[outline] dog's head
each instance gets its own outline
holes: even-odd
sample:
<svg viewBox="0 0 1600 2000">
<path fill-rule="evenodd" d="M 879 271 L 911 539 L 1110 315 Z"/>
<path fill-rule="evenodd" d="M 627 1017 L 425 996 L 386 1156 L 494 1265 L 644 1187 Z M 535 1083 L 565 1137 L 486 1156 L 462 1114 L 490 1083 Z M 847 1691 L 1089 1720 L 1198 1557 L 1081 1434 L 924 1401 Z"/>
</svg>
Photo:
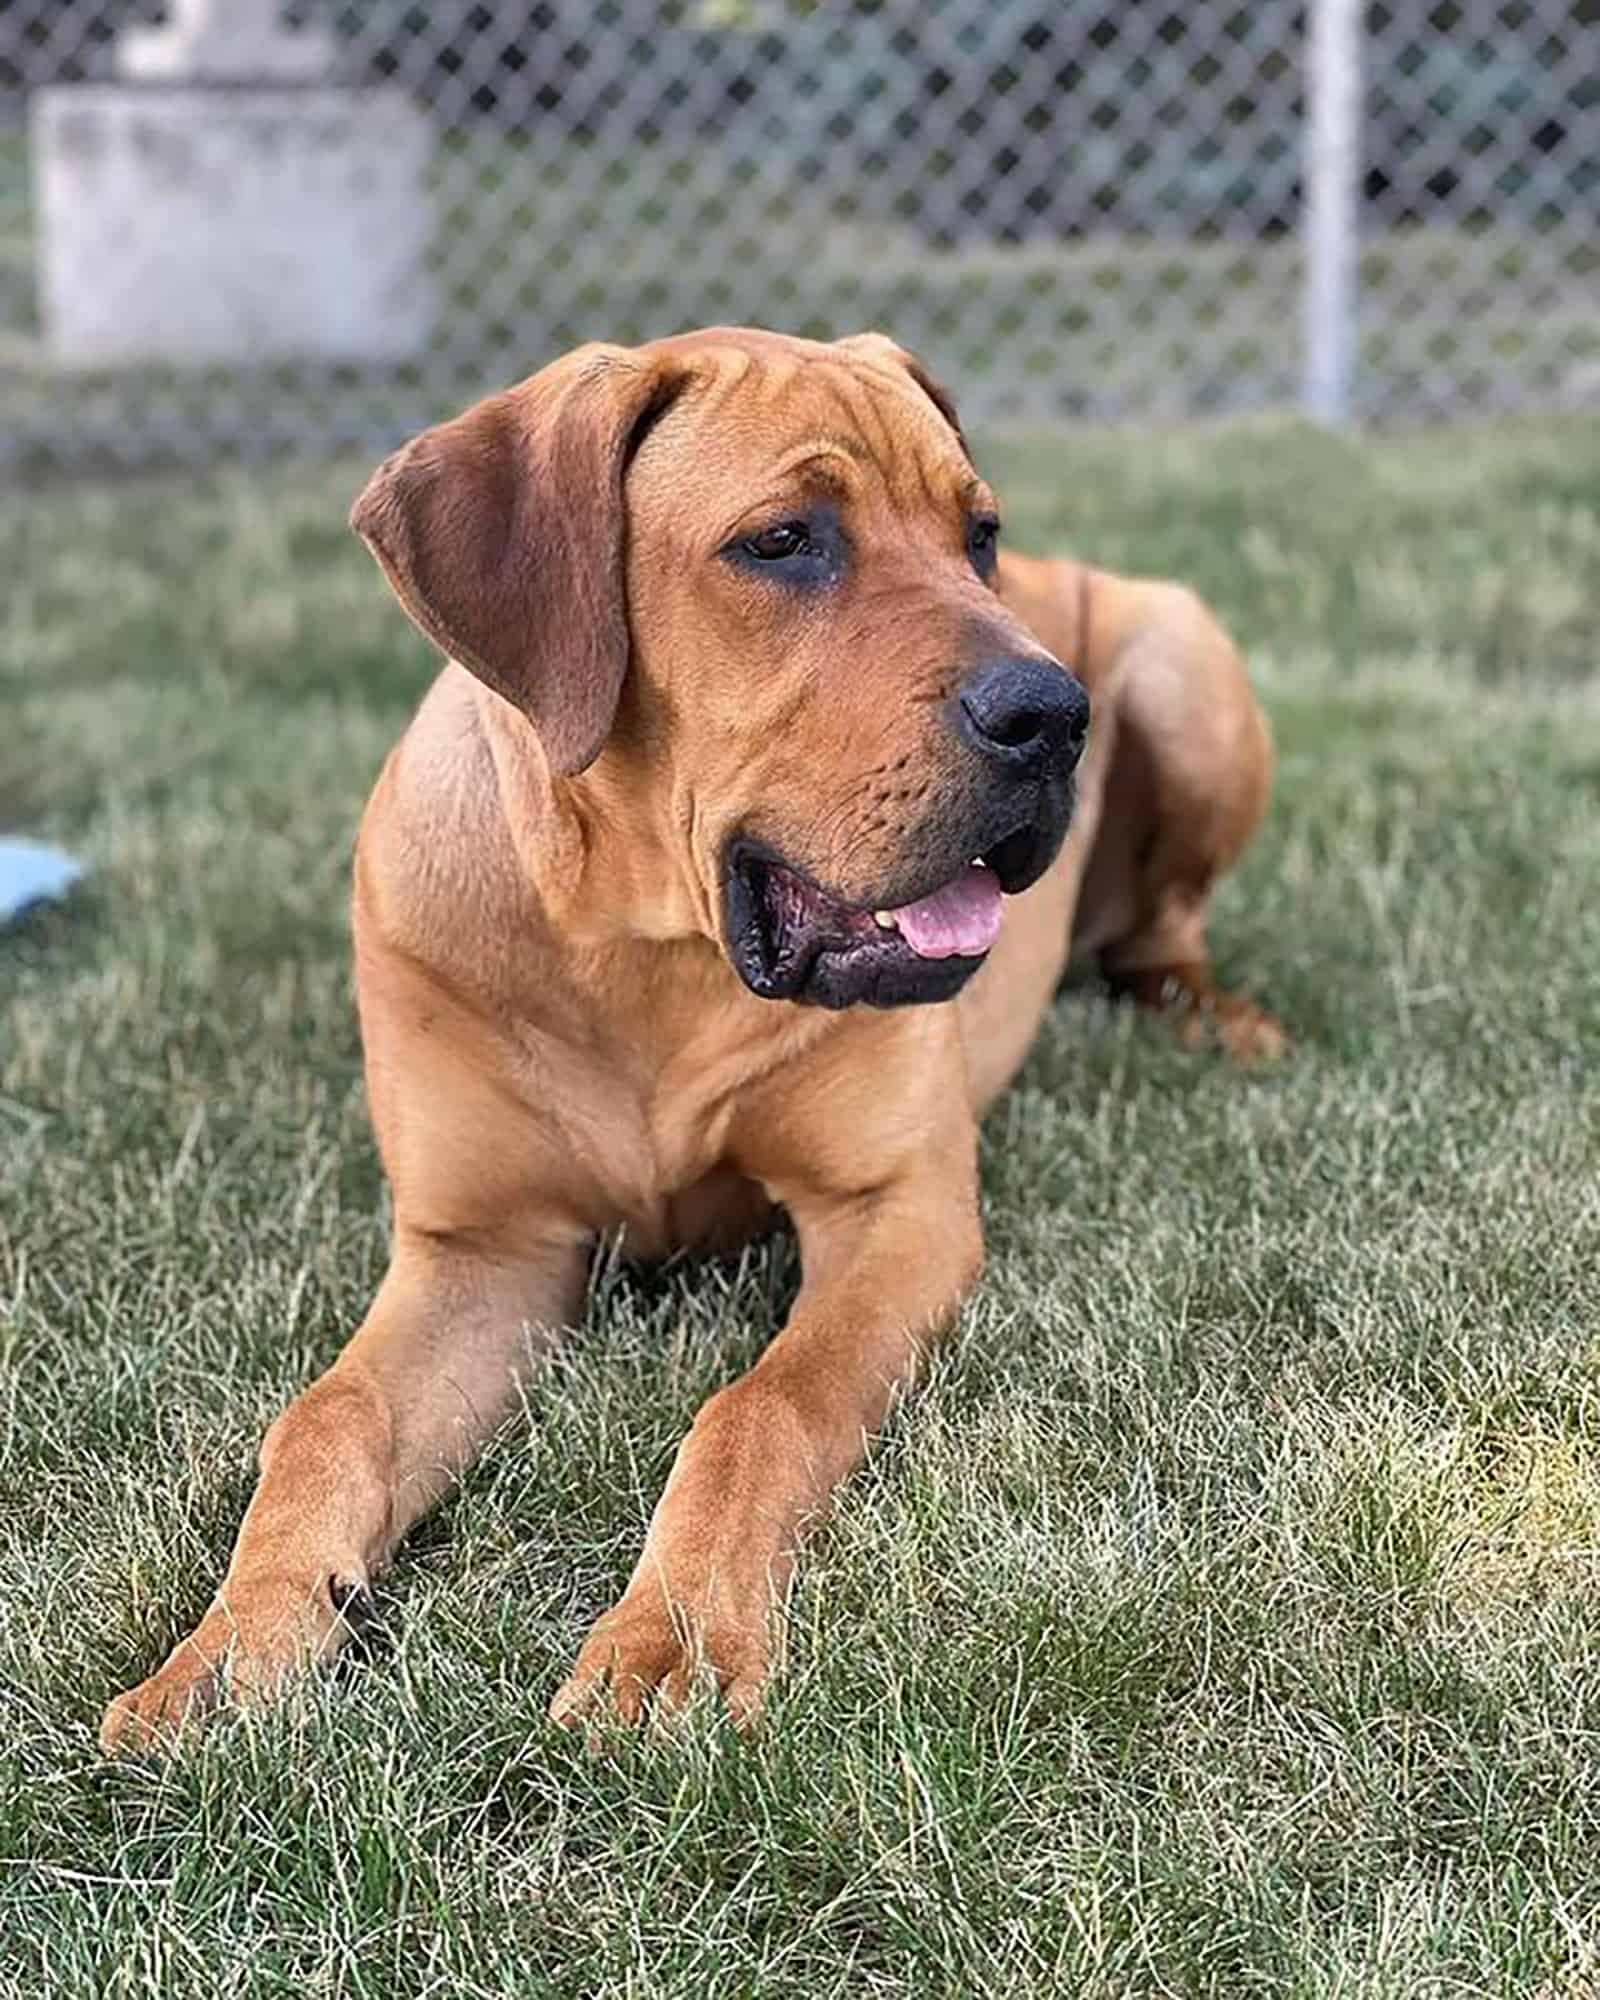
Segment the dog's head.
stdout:
<svg viewBox="0 0 1600 2000">
<path fill-rule="evenodd" d="M 978 967 L 998 932 L 1000 899 L 1036 881 L 1063 841 L 1089 715 L 1086 692 L 994 594 L 996 501 L 970 462 L 950 401 L 906 352 L 877 334 L 826 344 L 743 330 L 711 330 L 628 350 L 589 346 L 416 439 L 379 468 L 351 515 L 410 615 L 432 639 L 529 718 L 552 776 L 604 803 L 594 820 L 629 843 L 628 877 L 638 879 L 640 849 L 688 890 L 686 902 L 754 993 L 833 1006 L 948 999 Z"/>
</svg>

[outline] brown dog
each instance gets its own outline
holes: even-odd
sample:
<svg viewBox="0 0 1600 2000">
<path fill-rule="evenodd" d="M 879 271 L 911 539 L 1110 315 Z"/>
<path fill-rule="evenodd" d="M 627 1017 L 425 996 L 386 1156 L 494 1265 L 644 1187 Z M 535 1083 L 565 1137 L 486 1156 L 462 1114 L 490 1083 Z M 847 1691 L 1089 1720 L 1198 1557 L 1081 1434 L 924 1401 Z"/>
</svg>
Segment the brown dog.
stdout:
<svg viewBox="0 0 1600 2000">
<path fill-rule="evenodd" d="M 1204 930 L 1209 893 L 1258 825 L 1270 783 L 1269 739 L 1232 645 L 1188 591 L 995 552 L 996 502 L 970 462 L 949 402 L 907 354 L 879 335 L 826 344 L 723 329 L 627 350 L 589 346 L 415 440 L 378 469 L 352 515 L 406 610 L 451 658 L 381 775 L 360 831 L 353 916 L 371 1112 L 395 1198 L 393 1264 L 366 1321 L 331 1368 L 266 1434 L 259 1483 L 216 1605 L 154 1676 L 110 1705 L 105 1746 L 146 1743 L 227 1690 L 257 1696 L 342 1643 L 352 1602 L 512 1406 L 521 1374 L 580 1309 L 592 1245 L 617 1231 L 636 1254 L 737 1241 L 782 1205 L 797 1228 L 805 1276 L 791 1316 L 756 1366 L 706 1403 L 681 1449 L 626 1592 L 593 1629 L 553 1707 L 565 1719 L 605 1694 L 625 1718 L 682 1701 L 703 1661 L 741 1717 L 757 1705 L 797 1541 L 979 1274 L 975 1120 L 1021 1062 L 1075 939 L 1122 985 L 1246 1056 L 1281 1046 L 1271 1017 L 1211 983 Z"/>
</svg>

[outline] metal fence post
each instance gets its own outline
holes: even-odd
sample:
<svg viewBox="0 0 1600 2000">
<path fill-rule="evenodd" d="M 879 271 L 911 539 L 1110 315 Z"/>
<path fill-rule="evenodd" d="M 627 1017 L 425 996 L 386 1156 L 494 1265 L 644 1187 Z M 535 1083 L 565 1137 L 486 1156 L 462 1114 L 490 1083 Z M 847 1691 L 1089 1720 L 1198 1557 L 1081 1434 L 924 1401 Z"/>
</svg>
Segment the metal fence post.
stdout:
<svg viewBox="0 0 1600 2000">
<path fill-rule="evenodd" d="M 1303 409 L 1315 421 L 1335 428 L 1348 422 L 1356 357 L 1357 243 L 1361 158 L 1363 0 L 1311 0 L 1306 47 L 1306 111 L 1304 151 Z"/>
</svg>

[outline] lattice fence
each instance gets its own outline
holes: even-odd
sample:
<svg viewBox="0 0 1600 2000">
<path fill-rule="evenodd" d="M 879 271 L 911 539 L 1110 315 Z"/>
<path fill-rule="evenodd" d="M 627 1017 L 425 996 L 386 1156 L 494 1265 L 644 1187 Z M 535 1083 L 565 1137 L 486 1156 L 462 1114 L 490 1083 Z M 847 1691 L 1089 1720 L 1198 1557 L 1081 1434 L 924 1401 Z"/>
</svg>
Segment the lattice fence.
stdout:
<svg viewBox="0 0 1600 2000">
<path fill-rule="evenodd" d="M 743 319 L 821 335 L 879 325 L 924 353 L 976 419 L 1163 419 L 1289 403 L 1302 397 L 1307 367 L 1307 105 L 1318 89 L 1304 7 L 1233 0 L 880 0 L 878 5 L 774 0 L 300 0 L 282 19 L 321 41 L 328 85 L 404 94 L 425 137 L 416 186 L 417 284 L 381 341 L 300 353 L 282 332 L 216 355 L 71 353 L 51 298 L 41 141 L 45 105 L 113 87 L 129 32 L 162 11 L 108 0 L 0 0 L 0 310 L 0 452 L 14 465 L 378 444 L 591 336 L 628 340 L 702 322 Z M 1600 0 L 1450 0 L 1429 7 L 1386 0 L 1353 15 L 1354 120 L 1329 216 L 1356 234 L 1355 287 L 1309 292 L 1319 311 L 1350 317 L 1346 393 L 1356 415 L 1383 419 L 1494 405 L 1600 403 Z M 134 230 L 97 251 L 106 284 L 193 285 L 198 313 L 210 281 L 203 257 L 175 277 Z M 218 73 L 214 46 L 205 88 L 246 117 L 255 81 L 289 102 L 304 80 Z M 168 110 L 178 82 L 125 84 Z M 180 13 L 227 15 L 231 0 L 175 0 Z"/>
</svg>

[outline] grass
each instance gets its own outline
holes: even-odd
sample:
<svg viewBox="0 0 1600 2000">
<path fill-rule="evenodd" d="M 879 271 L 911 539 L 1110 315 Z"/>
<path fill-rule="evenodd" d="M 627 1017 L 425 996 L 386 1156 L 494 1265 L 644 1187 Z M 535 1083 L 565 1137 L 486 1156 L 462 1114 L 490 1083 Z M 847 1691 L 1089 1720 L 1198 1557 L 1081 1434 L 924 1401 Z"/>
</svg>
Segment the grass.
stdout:
<svg viewBox="0 0 1600 2000">
<path fill-rule="evenodd" d="M 542 1717 L 587 1622 L 620 1588 L 676 1441 L 702 1396 L 758 1351 L 793 1273 L 781 1242 L 727 1266 L 603 1272 L 587 1326 L 461 1492 L 407 1546 L 363 1653 L 284 1712 L 227 1724 L 164 1770 L 106 1766 L 92 1742 L 101 1703 L 153 1663 L 201 1609 L 239 1520 L 259 1431 L 359 1317 L 384 1260 L 384 1200 L 362 1113 L 343 904 L 358 803 L 430 668 L 342 521 L 355 464 L 5 498 L 0 699 L 32 824 L 87 856 L 91 884 L 0 942 L 0 1990 L 21 1995 L 800 1996 L 1591 1996 L 1600 1990 L 1600 1043 L 1600 433 L 1549 422 L 1351 444 L 1272 424 L 1154 436 L 1053 435 L 991 444 L 1013 539 L 1192 577 L 1245 638 L 1282 747 L 1272 821 L 1218 908 L 1218 955 L 1292 1024 L 1299 1051 L 1281 1071 L 1244 1080 L 1082 992 L 1063 999 L 984 1138 L 991 1274 L 925 1396 L 903 1413 L 812 1549 L 770 1728 L 746 1745 L 699 1712 L 675 1735 L 587 1754 Z"/>
</svg>

